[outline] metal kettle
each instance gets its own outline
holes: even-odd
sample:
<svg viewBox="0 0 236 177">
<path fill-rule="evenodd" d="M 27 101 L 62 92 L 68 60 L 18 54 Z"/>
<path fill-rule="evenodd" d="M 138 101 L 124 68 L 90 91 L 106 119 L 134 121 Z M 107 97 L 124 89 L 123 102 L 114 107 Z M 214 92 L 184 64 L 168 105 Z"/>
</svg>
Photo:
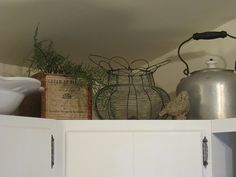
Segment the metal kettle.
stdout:
<svg viewBox="0 0 236 177">
<path fill-rule="evenodd" d="M 187 42 L 193 39 L 195 40 L 204 39 L 208 40 L 211 39 L 230 37 L 236 39 L 236 37 L 230 35 L 224 31 L 219 32 L 212 32 L 196 33 L 190 38 L 182 43 L 181 44 L 178 49 L 178 55 L 180 59 L 186 66 L 184 73 L 187 77 L 183 78 L 179 83 L 176 89 L 176 93 L 178 94 L 183 91 L 187 91 L 189 98 L 189 111 L 187 115 L 187 119 L 213 119 L 236 118 L 236 75 L 234 70 L 228 70 L 220 69 L 216 67 L 216 62 L 211 59 L 207 62 L 208 68 L 190 73 L 188 65 L 180 55 L 180 50 L 183 45 Z"/>
</svg>

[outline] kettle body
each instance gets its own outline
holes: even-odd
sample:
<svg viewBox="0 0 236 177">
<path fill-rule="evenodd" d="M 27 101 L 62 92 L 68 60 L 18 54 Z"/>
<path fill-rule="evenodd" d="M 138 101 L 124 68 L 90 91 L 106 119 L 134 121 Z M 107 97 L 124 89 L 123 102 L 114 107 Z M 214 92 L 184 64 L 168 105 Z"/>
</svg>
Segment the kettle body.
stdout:
<svg viewBox="0 0 236 177">
<path fill-rule="evenodd" d="M 183 91 L 187 91 L 189 95 L 189 101 L 190 105 L 189 112 L 187 115 L 187 119 L 217 119 L 232 118 L 236 117 L 236 74 L 231 70 L 226 70 L 215 68 L 209 68 L 193 72 L 188 76 L 182 79 L 179 83 L 176 90 L 177 94 Z"/>
<path fill-rule="evenodd" d="M 235 70 L 228 70 L 220 69 L 216 67 L 216 63 L 212 58 L 207 62 L 208 68 L 190 73 L 189 68 L 187 63 L 180 54 L 180 50 L 183 45 L 191 40 L 211 40 L 213 39 L 230 37 L 231 38 L 236 39 L 236 37 L 229 34 L 225 31 L 212 31 L 208 32 L 198 33 L 193 34 L 190 38 L 181 43 L 178 49 L 178 56 L 180 60 L 184 63 L 186 67 L 183 72 L 187 76 L 181 80 L 176 89 L 177 94 L 183 91 L 187 91 L 189 100 L 189 111 L 187 115 L 186 115 L 188 119 L 217 119 L 232 118 L 236 118 L 236 73 L 235 75 L 236 67 L 236 61 L 235 64 Z"/>
</svg>

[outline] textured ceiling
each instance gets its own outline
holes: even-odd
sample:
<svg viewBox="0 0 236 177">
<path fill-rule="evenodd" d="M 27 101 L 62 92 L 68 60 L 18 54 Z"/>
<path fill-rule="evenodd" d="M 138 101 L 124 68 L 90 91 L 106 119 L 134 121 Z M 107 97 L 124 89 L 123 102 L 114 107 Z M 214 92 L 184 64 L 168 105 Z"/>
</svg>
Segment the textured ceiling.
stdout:
<svg viewBox="0 0 236 177">
<path fill-rule="evenodd" d="M 96 54 L 110 57 L 119 55 L 130 59 L 143 58 L 148 60 L 152 60 L 162 55 L 175 48 L 185 39 L 195 32 L 207 31 L 215 28 L 235 18 L 236 18 L 236 0 L 230 0 L 225 1 L 219 0 L 177 0 L 92 0 L 4 0 L 0 0 L 0 62 L 5 63 L 19 65 L 26 65 L 26 60 L 32 53 L 33 36 L 35 28 L 39 22 L 39 39 L 53 39 L 55 47 L 59 53 L 68 56 L 75 62 L 83 62 L 87 60 L 89 54 Z"/>
</svg>

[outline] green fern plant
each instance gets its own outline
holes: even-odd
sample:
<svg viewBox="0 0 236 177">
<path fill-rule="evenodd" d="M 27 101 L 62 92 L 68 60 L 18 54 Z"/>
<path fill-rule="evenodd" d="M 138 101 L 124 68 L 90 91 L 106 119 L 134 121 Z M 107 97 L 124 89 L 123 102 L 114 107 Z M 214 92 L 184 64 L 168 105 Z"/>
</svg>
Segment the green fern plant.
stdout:
<svg viewBox="0 0 236 177">
<path fill-rule="evenodd" d="M 50 73 L 51 74 L 61 74 L 72 77 L 79 80 L 82 85 L 88 85 L 92 87 L 94 92 L 96 92 L 98 88 L 100 88 L 101 85 L 105 85 L 105 81 L 106 75 L 105 71 L 101 70 L 101 69 L 96 67 L 92 67 L 88 65 L 78 64 L 73 63 L 69 58 L 62 55 L 58 53 L 55 49 L 51 40 L 39 40 L 38 37 L 39 26 L 37 26 L 33 37 L 33 55 L 31 59 L 30 60 L 29 75 L 32 70 L 35 70 L 46 74 Z"/>
</svg>

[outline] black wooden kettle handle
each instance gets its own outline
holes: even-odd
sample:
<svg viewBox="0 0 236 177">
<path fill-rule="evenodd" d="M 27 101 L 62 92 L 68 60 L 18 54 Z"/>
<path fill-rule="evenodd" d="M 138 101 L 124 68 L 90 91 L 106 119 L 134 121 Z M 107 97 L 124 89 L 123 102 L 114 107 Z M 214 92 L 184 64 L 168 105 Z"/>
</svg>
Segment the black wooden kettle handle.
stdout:
<svg viewBox="0 0 236 177">
<path fill-rule="evenodd" d="M 211 31 L 207 32 L 197 33 L 194 34 L 188 39 L 184 41 L 179 45 L 178 50 L 178 56 L 180 60 L 184 63 L 186 67 L 183 72 L 185 75 L 189 75 L 189 67 L 185 60 L 181 57 L 180 52 L 181 47 L 186 43 L 193 39 L 194 40 L 199 40 L 201 39 L 206 40 L 210 40 L 220 38 L 224 38 L 228 36 L 229 37 L 236 39 L 236 37 L 228 34 L 226 31 Z"/>
<path fill-rule="evenodd" d="M 215 32 L 217 31 L 211 31 L 207 32 L 197 33 L 193 34 L 192 38 L 195 40 L 199 40 L 201 39 L 208 40 L 220 38 L 224 38 L 227 37 L 227 32 L 225 31 Z"/>
</svg>

